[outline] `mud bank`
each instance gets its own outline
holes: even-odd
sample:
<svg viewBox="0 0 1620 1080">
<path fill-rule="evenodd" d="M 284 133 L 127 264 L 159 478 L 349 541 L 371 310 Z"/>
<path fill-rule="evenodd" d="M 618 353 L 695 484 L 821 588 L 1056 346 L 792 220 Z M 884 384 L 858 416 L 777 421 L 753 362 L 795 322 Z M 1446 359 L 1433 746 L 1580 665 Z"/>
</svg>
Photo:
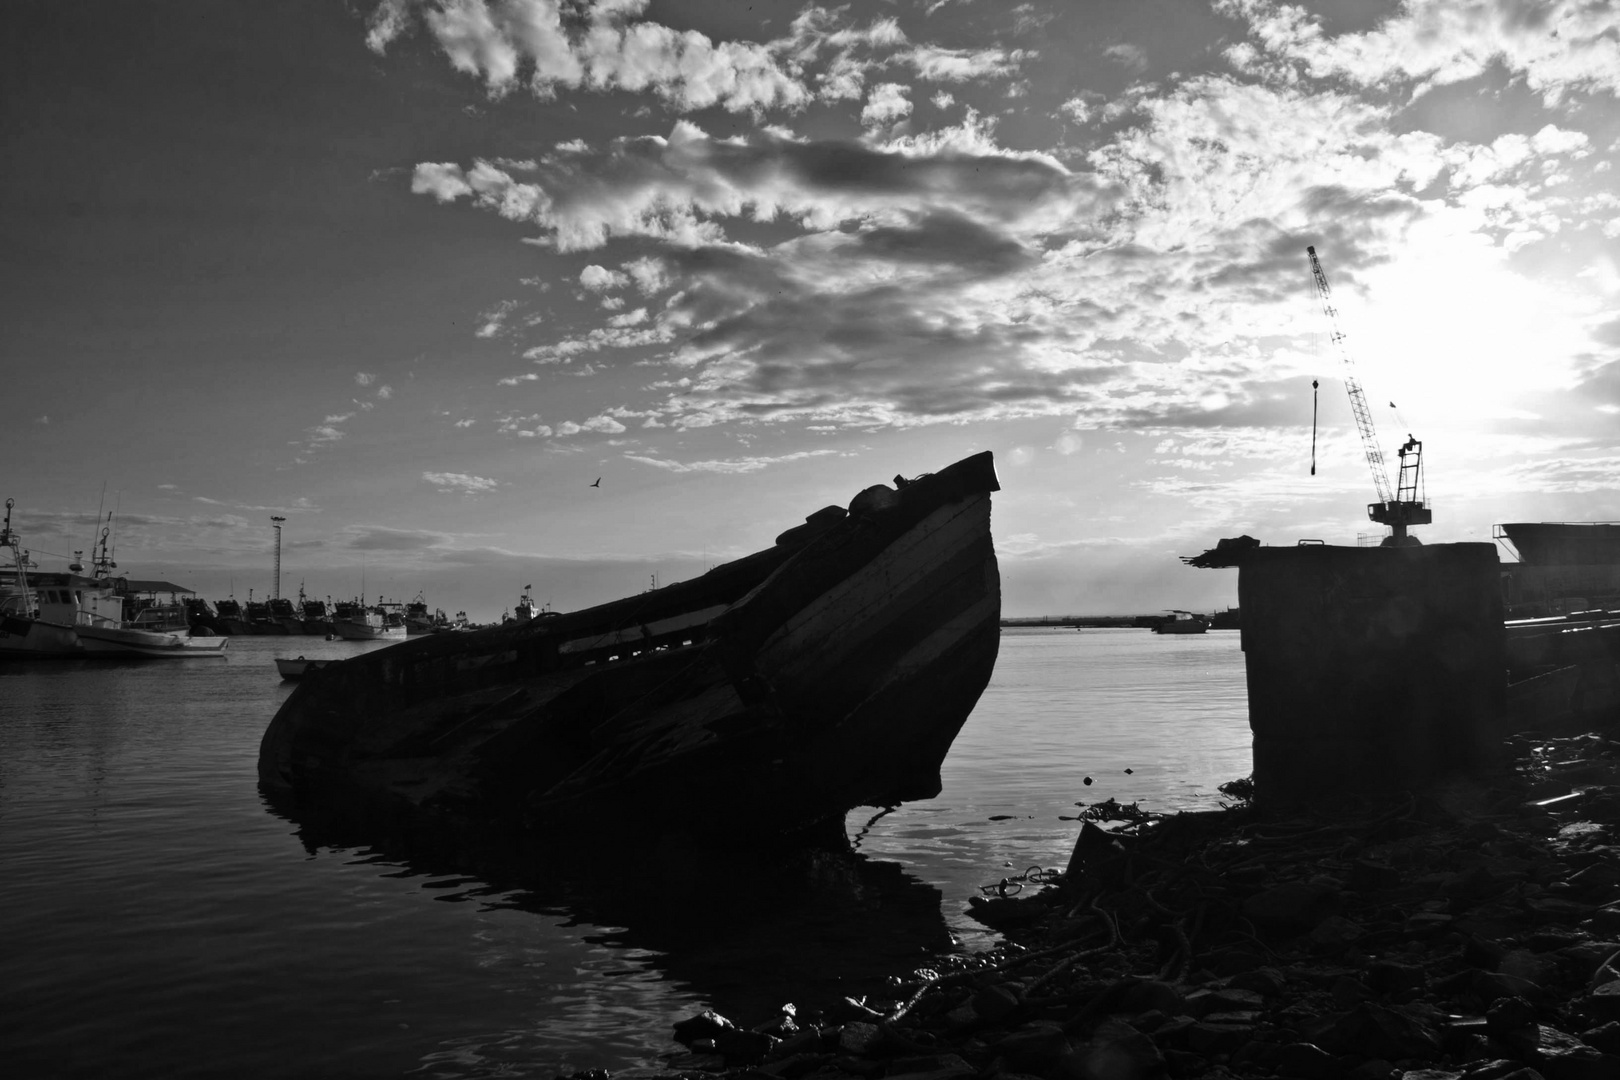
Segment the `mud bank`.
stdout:
<svg viewBox="0 0 1620 1080">
<path fill-rule="evenodd" d="M 1061 873 L 1033 869 L 973 900 L 973 914 L 1002 933 L 1005 944 L 986 955 L 942 957 L 929 968 L 896 975 L 880 996 L 789 1006 L 770 1017 L 695 1016 L 677 1025 L 665 1067 L 618 1072 L 614 1080 L 668 1076 L 798 1080 L 950 1080 L 1026 1076 L 1070 1080 L 1272 1076 L 1322 1080 L 1535 1080 L 1609 1080 L 1620 1075 L 1620 739 L 1596 733 L 1566 737 L 1514 736 L 1512 765 L 1491 776 L 1424 795 L 1333 807 L 1302 816 L 1265 815 L 1242 800 L 1221 811 L 1157 817 L 1108 803 L 1090 808 L 1069 866 Z"/>
</svg>

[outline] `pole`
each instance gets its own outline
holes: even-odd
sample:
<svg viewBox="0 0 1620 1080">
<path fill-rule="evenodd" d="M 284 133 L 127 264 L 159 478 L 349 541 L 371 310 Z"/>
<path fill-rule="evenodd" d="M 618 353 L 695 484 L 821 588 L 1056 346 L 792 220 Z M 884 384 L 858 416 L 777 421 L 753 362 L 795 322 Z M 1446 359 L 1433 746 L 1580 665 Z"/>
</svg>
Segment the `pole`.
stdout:
<svg viewBox="0 0 1620 1080">
<path fill-rule="evenodd" d="M 282 530 L 281 523 L 285 521 L 285 517 L 279 516 L 272 516 L 273 527 L 275 531 L 274 580 L 273 599 L 280 599 L 281 549 L 281 536 Z"/>
</svg>

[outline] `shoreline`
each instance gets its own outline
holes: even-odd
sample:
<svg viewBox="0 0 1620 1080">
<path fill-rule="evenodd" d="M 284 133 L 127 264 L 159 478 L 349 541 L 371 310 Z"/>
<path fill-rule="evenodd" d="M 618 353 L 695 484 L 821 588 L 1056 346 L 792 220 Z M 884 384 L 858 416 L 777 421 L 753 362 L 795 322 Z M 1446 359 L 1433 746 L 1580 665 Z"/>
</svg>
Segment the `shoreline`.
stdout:
<svg viewBox="0 0 1620 1080">
<path fill-rule="evenodd" d="M 1274 1076 L 1321 1080 L 1535 1080 L 1606 1080 L 1620 1069 L 1620 737 L 1595 732 L 1569 736 L 1514 735 L 1506 767 L 1428 793 L 1346 805 L 1329 814 L 1266 814 L 1247 804 L 1160 817 L 1101 803 L 1090 817 L 1125 825 L 1111 832 L 1084 821 L 1068 870 L 1003 881 L 1004 895 L 972 899 L 972 914 L 1005 940 L 985 955 L 940 957 L 928 968 L 893 976 L 884 993 L 734 1020 L 706 1012 L 676 1024 L 665 1066 L 615 1072 L 621 1080 L 684 1076 L 795 1080 L 944 1080 L 1029 1076 L 1078 1080 Z M 584 1070 L 572 1080 L 604 1080 L 606 1070 Z"/>
</svg>

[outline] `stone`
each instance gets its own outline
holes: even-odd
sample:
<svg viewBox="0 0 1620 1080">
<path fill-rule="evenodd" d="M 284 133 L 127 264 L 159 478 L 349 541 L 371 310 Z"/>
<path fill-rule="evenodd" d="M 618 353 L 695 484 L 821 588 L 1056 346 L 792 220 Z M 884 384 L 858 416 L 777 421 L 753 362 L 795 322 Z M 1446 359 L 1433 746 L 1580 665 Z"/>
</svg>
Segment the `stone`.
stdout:
<svg viewBox="0 0 1620 1080">
<path fill-rule="evenodd" d="M 1287 984 L 1283 974 L 1272 967 L 1259 967 L 1234 974 L 1227 984 L 1233 989 L 1247 990 L 1259 994 L 1263 997 L 1277 997 L 1285 991 Z"/>
<path fill-rule="evenodd" d="M 1264 999 L 1255 991 L 1227 987 L 1199 990 L 1185 996 L 1185 1012 L 1195 1017 L 1202 1017 L 1214 1012 L 1257 1010 L 1264 1007 Z"/>
<path fill-rule="evenodd" d="M 993 985 L 982 988 L 973 995 L 970 1005 L 973 1011 L 980 1020 L 992 1024 L 997 1023 L 1015 1011 L 1019 1006 L 1019 999 L 1013 992 L 1000 985 Z"/>
<path fill-rule="evenodd" d="M 1339 915 L 1328 915 L 1315 925 L 1309 932 L 1309 937 L 1313 944 L 1323 951 L 1332 952 L 1342 951 L 1365 936 L 1365 929 L 1359 923 Z"/>
<path fill-rule="evenodd" d="M 1231 1053 L 1254 1037 L 1254 1026 L 1246 1024 L 1227 1024 L 1196 1021 L 1187 1028 L 1187 1045 L 1194 1051 L 1201 1054 Z"/>
<path fill-rule="evenodd" d="M 1259 891 L 1243 902 L 1243 914 L 1257 923 L 1275 929 L 1295 931 L 1307 931 L 1332 912 L 1336 902 L 1336 892 L 1323 885 L 1305 881 L 1293 881 Z"/>
<path fill-rule="evenodd" d="M 1184 999 L 1182 993 L 1170 984 L 1155 980 L 1145 980 L 1125 991 L 1121 1000 L 1121 1008 L 1129 1012 L 1137 1013 L 1156 1010 L 1168 1015 L 1174 1015 L 1184 1011 Z"/>
<path fill-rule="evenodd" d="M 1368 1002 L 1314 1027 L 1309 1040 L 1332 1053 L 1354 1053 L 1393 1060 L 1434 1057 L 1440 1052 L 1440 1041 L 1428 1027 L 1397 1011 Z"/>
<path fill-rule="evenodd" d="M 876 1024 L 862 1021 L 851 1021 L 843 1026 L 838 1039 L 838 1045 L 841 1050 L 851 1055 L 863 1055 L 872 1051 L 883 1041 L 884 1033 Z"/>
<path fill-rule="evenodd" d="M 1068 1039 L 1059 1025 L 1042 1023 L 1026 1026 L 993 1043 L 992 1051 L 1016 1071 L 1044 1076 L 1068 1050 Z"/>
<path fill-rule="evenodd" d="M 1388 960 L 1377 960 L 1369 966 L 1364 976 L 1364 984 L 1376 994 L 1388 996 L 1412 989 L 1420 989 L 1428 983 L 1427 973 L 1422 967 Z"/>
<path fill-rule="evenodd" d="M 723 1028 L 712 1036 L 715 1051 L 726 1057 L 730 1063 L 733 1059 L 762 1060 L 781 1040 L 762 1032 L 740 1030 L 733 1028 Z"/>
<path fill-rule="evenodd" d="M 1080 1075 L 1088 1080 L 1113 1080 L 1117 1078 L 1143 1078 L 1153 1076 L 1165 1070 L 1165 1058 L 1153 1041 L 1122 1021 L 1110 1020 L 1098 1026 L 1089 1040 L 1074 1051 L 1078 1059 Z"/>
<path fill-rule="evenodd" d="M 735 1028 L 733 1022 L 710 1009 L 673 1024 L 675 1040 L 684 1044 L 690 1044 L 698 1039 L 712 1039 L 716 1032 Z"/>
<path fill-rule="evenodd" d="M 1286 1044 L 1279 1048 L 1275 1068 L 1279 1075 L 1307 1080 L 1333 1080 L 1341 1075 L 1344 1070 L 1338 1059 L 1312 1043 L 1300 1042 Z"/>
<path fill-rule="evenodd" d="M 1620 1021 L 1610 1020 L 1581 1034 L 1581 1041 L 1605 1054 L 1620 1055 Z"/>
</svg>

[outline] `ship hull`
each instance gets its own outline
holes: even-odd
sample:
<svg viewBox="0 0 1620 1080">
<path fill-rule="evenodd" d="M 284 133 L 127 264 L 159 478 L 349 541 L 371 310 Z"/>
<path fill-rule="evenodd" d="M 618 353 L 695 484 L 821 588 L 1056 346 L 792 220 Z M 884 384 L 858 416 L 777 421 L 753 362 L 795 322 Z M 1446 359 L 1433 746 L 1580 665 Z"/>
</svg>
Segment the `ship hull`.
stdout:
<svg viewBox="0 0 1620 1080">
<path fill-rule="evenodd" d="M 4 616 L 0 618 L 0 658 L 19 659 L 36 659 L 81 657 L 86 654 L 73 628 L 24 617 Z"/>
<path fill-rule="evenodd" d="M 265 791 L 296 808 L 412 831 L 427 825 L 475 838 L 491 825 L 546 841 L 614 834 L 622 838 L 677 832 L 696 838 L 758 841 L 823 834 L 856 805 L 888 806 L 938 795 L 940 764 L 991 676 L 999 644 L 1000 585 L 990 530 L 990 492 L 998 488 L 988 453 L 901 487 L 867 489 L 850 506 L 819 511 L 769 549 L 695 579 L 593 609 L 473 633 L 429 636 L 345 663 L 295 690 L 266 731 L 259 760 Z"/>
</svg>

